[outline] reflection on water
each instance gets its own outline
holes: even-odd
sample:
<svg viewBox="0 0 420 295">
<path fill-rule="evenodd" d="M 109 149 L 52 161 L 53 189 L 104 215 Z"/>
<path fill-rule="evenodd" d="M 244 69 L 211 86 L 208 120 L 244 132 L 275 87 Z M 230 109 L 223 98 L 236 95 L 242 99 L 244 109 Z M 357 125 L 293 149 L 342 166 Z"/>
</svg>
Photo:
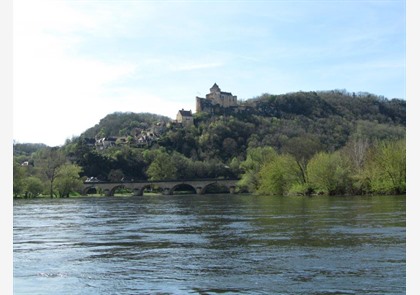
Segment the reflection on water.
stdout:
<svg viewBox="0 0 420 295">
<path fill-rule="evenodd" d="M 405 197 L 286 197 L 257 197 L 249 195 L 184 195 L 180 196 L 159 196 L 32 200 L 14 200 L 14 294 L 253 294 L 405 294 Z"/>
</svg>

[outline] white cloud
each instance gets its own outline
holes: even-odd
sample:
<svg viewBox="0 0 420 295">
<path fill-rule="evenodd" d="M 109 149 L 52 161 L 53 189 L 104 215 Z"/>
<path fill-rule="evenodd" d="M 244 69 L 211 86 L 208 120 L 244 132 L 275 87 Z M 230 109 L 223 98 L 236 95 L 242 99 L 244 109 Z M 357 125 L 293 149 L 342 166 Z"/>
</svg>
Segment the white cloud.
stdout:
<svg viewBox="0 0 420 295">
<path fill-rule="evenodd" d="M 183 103 L 181 99 L 177 99 L 171 100 L 155 94 L 149 90 L 141 88 L 135 88 L 122 87 L 113 89 L 115 90 L 111 98 L 114 102 L 108 105 L 111 108 L 109 113 L 116 111 L 127 112 L 134 112 L 138 113 L 147 112 L 166 116 L 174 119 L 178 110 L 182 108 L 191 108 L 195 102 L 193 98 L 188 100 L 192 103 L 190 105 Z M 117 100 L 118 104 L 113 103 Z"/>
<path fill-rule="evenodd" d="M 64 144 L 63 138 L 79 134 L 90 126 L 98 114 L 103 115 L 109 108 L 101 103 L 106 94 L 106 88 L 108 83 L 116 81 L 133 73 L 135 66 L 128 64 L 114 64 L 96 60 L 80 58 L 72 52 L 80 39 L 70 32 L 79 29 L 90 29 L 95 25 L 84 15 L 76 12 L 60 2 L 40 1 L 35 4 L 29 1 L 16 1 L 15 6 L 14 33 L 14 71 L 13 75 L 14 97 L 13 105 L 14 111 L 14 138 L 18 140 L 22 139 L 31 142 L 42 142 L 53 145 Z"/>
<path fill-rule="evenodd" d="M 14 96 L 13 135 L 16 140 L 22 142 L 41 142 L 51 145 L 62 145 L 65 138 L 79 135 L 88 128 L 98 123 L 100 119 L 110 113 L 118 111 L 148 112 L 175 117 L 177 110 L 188 106 L 175 95 L 165 99 L 161 96 L 172 92 L 168 90 L 162 94 L 157 94 L 156 83 L 144 85 L 151 82 L 150 77 L 157 81 L 162 74 L 175 71 L 187 71 L 211 68 L 222 66 L 220 62 L 199 61 L 154 53 L 139 54 L 135 59 L 125 61 L 119 56 L 111 57 L 108 52 L 106 59 L 90 54 L 89 58 L 81 55 L 80 49 L 95 38 L 117 38 L 131 36 L 147 27 L 144 23 L 154 17 L 151 13 L 158 8 L 147 5 L 134 5 L 129 3 L 119 6 L 112 2 L 105 2 L 102 7 L 90 2 L 85 3 L 58 1 L 39 1 L 15 0 L 14 7 Z M 135 81 L 131 87 L 124 86 L 127 80 Z M 100 52 L 100 48 L 94 48 L 93 53 Z M 129 22 L 137 19 L 136 26 Z M 117 41 L 112 41 L 113 47 Z"/>
<path fill-rule="evenodd" d="M 403 32 L 400 23 L 377 9 L 363 9 L 357 4 L 352 11 L 359 11 L 358 18 L 344 17 L 335 11 L 335 6 L 320 5 L 321 14 L 314 14 L 310 8 L 302 9 L 302 5 L 273 2 L 262 6 L 255 3 L 225 2 L 215 12 L 213 3 L 182 1 L 114 1 L 14 0 L 14 128 L 14 138 L 22 142 L 44 142 L 48 144 L 63 144 L 65 138 L 79 134 L 108 114 L 117 111 L 149 112 L 174 117 L 179 109 L 194 108 L 194 95 L 202 95 L 216 81 L 225 90 L 246 98 L 265 92 L 280 93 L 309 88 L 313 90 L 354 86 L 355 91 L 375 89 L 385 94 L 403 82 L 401 75 L 404 55 L 403 38 L 394 31 Z M 348 8 L 340 5 L 342 10 Z"/>
</svg>

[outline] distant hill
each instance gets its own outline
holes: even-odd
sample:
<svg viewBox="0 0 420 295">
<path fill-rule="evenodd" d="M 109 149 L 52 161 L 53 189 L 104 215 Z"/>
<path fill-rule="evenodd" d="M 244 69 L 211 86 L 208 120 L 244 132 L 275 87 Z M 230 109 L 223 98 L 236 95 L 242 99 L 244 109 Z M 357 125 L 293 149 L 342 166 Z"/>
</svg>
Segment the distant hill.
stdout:
<svg viewBox="0 0 420 295">
<path fill-rule="evenodd" d="M 280 152 L 289 149 L 293 142 L 300 140 L 308 140 L 315 141 L 321 150 L 333 151 L 342 147 L 352 138 L 366 138 L 370 140 L 396 139 L 405 137 L 406 109 L 406 101 L 401 99 L 394 99 L 390 100 L 368 93 L 349 93 L 343 90 L 333 90 L 331 91 L 305 92 L 288 93 L 280 95 L 264 94 L 259 97 L 240 102 L 237 107 L 216 108 L 210 113 L 202 112 L 194 114 L 194 125 L 190 128 L 182 128 L 178 126 L 166 127 L 167 123 L 172 122 L 170 118 L 154 114 L 144 113 L 114 113 L 106 116 L 98 124 L 82 133 L 81 137 L 87 138 L 112 136 L 117 137 L 138 137 L 146 131 L 155 130 L 155 124 L 162 124 L 159 133 L 152 145 L 164 148 L 169 151 L 176 151 L 186 156 L 201 160 L 217 159 L 225 162 L 234 157 L 244 158 L 248 147 L 271 146 Z"/>
<path fill-rule="evenodd" d="M 98 136 L 102 137 L 117 136 L 123 136 L 130 135 L 131 132 L 136 129 L 147 129 L 158 122 L 162 122 L 166 123 L 171 121 L 171 119 L 167 117 L 155 114 L 147 113 L 121 112 L 115 112 L 101 119 L 99 123 L 83 132 L 80 136 L 88 138 L 93 138 Z"/>
<path fill-rule="evenodd" d="M 406 100 L 398 99 L 389 100 L 383 97 L 368 93 L 349 93 L 344 90 L 333 90 L 331 91 L 305 92 L 296 92 L 279 95 L 265 94 L 253 99 L 248 100 L 235 107 L 220 109 L 220 113 L 228 114 L 241 113 L 266 117 L 272 117 L 288 119 L 298 116 L 303 116 L 309 119 L 316 119 L 327 118 L 333 116 L 340 116 L 350 121 L 361 120 L 375 121 L 379 123 L 389 123 L 405 125 L 406 115 Z"/>
<path fill-rule="evenodd" d="M 16 156 L 28 156 L 28 157 L 33 153 L 37 151 L 46 147 L 48 146 L 42 143 L 14 143 L 13 146 L 13 155 Z"/>
</svg>

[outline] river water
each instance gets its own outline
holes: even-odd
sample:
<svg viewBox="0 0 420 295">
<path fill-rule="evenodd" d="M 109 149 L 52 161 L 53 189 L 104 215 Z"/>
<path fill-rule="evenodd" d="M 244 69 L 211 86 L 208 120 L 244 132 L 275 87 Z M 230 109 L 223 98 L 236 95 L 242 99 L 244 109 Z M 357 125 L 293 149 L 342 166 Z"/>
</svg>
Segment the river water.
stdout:
<svg viewBox="0 0 420 295">
<path fill-rule="evenodd" d="M 406 263 L 405 252 L 405 196 L 349 197 L 269 197 L 221 194 L 217 195 L 184 195 L 128 197 L 96 197 L 57 199 L 14 200 L 14 294 L 213 294 L 405 294 Z"/>
</svg>

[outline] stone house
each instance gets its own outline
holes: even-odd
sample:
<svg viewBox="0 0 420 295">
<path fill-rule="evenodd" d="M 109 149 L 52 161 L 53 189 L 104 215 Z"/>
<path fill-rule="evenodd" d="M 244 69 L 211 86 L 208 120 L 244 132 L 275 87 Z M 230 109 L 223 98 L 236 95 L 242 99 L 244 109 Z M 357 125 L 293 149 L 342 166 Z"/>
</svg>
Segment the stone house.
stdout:
<svg viewBox="0 0 420 295">
<path fill-rule="evenodd" d="M 191 111 L 192 110 L 186 111 L 183 109 L 181 110 L 179 110 L 176 117 L 176 121 L 178 124 L 182 124 L 184 126 L 189 126 L 193 124 L 193 117 Z"/>
<path fill-rule="evenodd" d="M 96 140 L 96 141 L 95 145 L 97 149 L 102 150 L 112 146 L 115 146 L 116 144 L 117 138 L 115 137 L 106 137 Z"/>
</svg>

